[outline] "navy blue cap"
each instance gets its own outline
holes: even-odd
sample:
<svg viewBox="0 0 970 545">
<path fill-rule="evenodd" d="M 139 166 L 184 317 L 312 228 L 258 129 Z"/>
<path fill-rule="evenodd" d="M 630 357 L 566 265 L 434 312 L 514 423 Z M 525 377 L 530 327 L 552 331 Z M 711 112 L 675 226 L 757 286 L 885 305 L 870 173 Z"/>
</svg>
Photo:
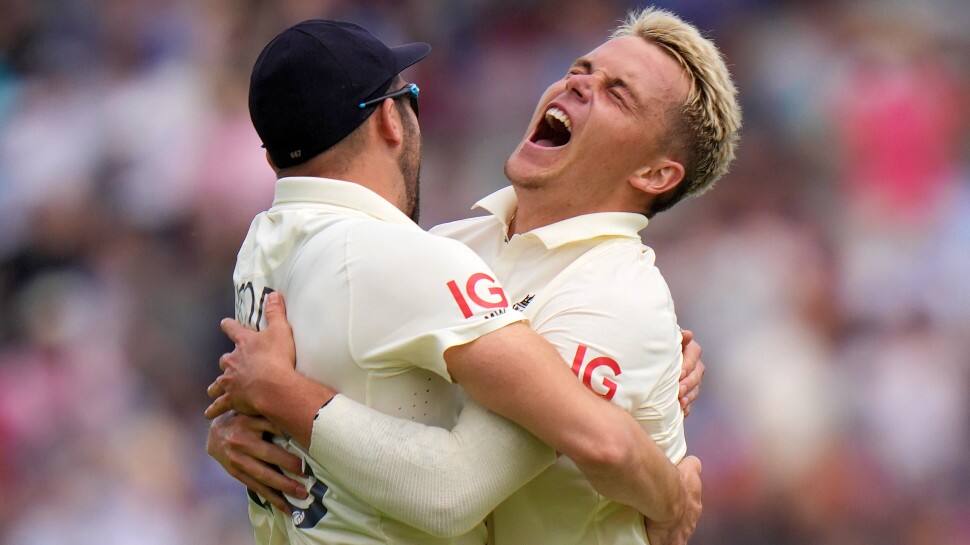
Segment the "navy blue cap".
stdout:
<svg viewBox="0 0 970 545">
<path fill-rule="evenodd" d="M 307 20 L 287 29 L 274 38 L 262 51 L 255 63 L 250 80 L 249 107 L 253 125 L 277 167 L 284 168 L 299 164 L 332 147 L 362 124 L 374 110 L 358 108 L 359 103 L 385 94 L 396 75 L 426 56 L 432 48 L 427 43 L 412 43 L 390 48 L 360 26 L 345 22 L 325 20 Z"/>
</svg>

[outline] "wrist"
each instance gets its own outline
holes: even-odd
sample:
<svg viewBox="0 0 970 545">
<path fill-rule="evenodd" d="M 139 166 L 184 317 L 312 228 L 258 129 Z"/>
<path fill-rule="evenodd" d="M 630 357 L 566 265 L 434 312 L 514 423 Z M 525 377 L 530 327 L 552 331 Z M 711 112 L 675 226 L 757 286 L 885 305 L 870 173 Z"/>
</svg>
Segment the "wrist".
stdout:
<svg viewBox="0 0 970 545">
<path fill-rule="evenodd" d="M 285 433 L 305 448 L 309 445 L 314 420 L 321 407 L 336 395 L 335 391 L 295 372 L 280 380 L 273 389 L 267 389 L 267 397 L 262 400 L 260 412 Z"/>
<path fill-rule="evenodd" d="M 675 493 L 675 499 L 672 503 L 673 508 L 671 513 L 672 517 L 670 521 L 671 523 L 675 523 L 683 518 L 684 514 L 687 510 L 688 494 L 688 484 L 685 479 L 683 474 L 678 470 L 678 474 L 677 485 Z"/>
<path fill-rule="evenodd" d="M 671 528 L 677 525 L 683 517 L 687 510 L 688 495 L 687 484 L 682 473 L 677 469 L 675 469 L 676 477 L 667 480 L 665 484 L 662 507 L 650 514 L 644 513 L 646 517 L 652 524 L 662 528 Z"/>
<path fill-rule="evenodd" d="M 292 391 L 300 376 L 294 369 L 294 371 L 275 373 L 256 383 L 252 389 L 250 403 L 257 413 L 271 419 L 280 407 L 280 402 L 281 397 Z"/>
</svg>

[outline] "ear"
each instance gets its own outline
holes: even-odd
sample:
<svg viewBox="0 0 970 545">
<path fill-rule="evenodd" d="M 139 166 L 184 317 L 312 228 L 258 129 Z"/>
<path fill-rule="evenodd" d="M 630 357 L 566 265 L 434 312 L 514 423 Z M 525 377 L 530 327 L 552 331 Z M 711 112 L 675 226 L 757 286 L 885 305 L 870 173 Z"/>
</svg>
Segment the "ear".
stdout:
<svg viewBox="0 0 970 545">
<path fill-rule="evenodd" d="M 657 163 L 639 170 L 628 179 L 629 183 L 636 189 L 650 195 L 660 195 L 676 187 L 684 179 L 685 169 L 681 163 L 668 159 L 661 159 Z"/>
<path fill-rule="evenodd" d="M 389 147 L 396 147 L 402 144 L 404 137 L 404 130 L 402 121 L 398 110 L 394 104 L 393 99 L 385 99 L 381 104 L 377 112 L 373 114 L 377 121 L 376 129 L 379 136 Z"/>
</svg>

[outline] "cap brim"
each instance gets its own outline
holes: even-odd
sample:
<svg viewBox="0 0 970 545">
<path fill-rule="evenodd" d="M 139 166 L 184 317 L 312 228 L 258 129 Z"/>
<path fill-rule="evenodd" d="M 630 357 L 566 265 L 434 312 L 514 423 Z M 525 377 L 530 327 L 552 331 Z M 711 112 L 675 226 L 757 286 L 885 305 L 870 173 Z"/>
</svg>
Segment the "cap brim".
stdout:
<svg viewBox="0 0 970 545">
<path fill-rule="evenodd" d="M 399 73 L 421 60 L 429 54 L 431 50 L 431 45 L 421 42 L 400 45 L 390 48 L 396 64 L 396 72 Z"/>
</svg>

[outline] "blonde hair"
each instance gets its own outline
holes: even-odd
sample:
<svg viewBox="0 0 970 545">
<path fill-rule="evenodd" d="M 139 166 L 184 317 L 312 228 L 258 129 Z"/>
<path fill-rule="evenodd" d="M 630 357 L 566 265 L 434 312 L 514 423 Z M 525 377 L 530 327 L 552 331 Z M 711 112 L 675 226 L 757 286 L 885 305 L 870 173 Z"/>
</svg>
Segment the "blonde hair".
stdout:
<svg viewBox="0 0 970 545">
<path fill-rule="evenodd" d="M 647 215 L 651 216 L 672 206 L 687 196 L 699 195 L 711 188 L 718 179 L 726 173 L 735 156 L 741 124 L 741 111 L 737 99 L 737 91 L 723 57 L 712 41 L 702 36 L 696 28 L 668 11 L 651 7 L 629 13 L 626 20 L 612 33 L 611 39 L 626 36 L 638 36 L 663 48 L 676 59 L 688 74 L 690 87 L 686 101 L 680 108 L 679 139 L 686 155 L 684 180 L 674 189 L 656 199 Z"/>
</svg>

